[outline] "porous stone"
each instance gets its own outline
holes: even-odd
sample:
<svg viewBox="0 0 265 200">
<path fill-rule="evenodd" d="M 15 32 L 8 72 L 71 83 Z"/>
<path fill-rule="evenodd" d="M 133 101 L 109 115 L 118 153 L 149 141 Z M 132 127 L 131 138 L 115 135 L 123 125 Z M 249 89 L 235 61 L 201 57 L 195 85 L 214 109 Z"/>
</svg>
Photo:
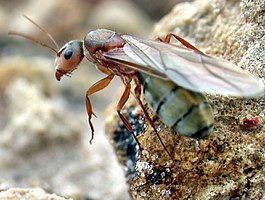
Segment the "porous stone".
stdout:
<svg viewBox="0 0 265 200">
<path fill-rule="evenodd" d="M 128 179 L 130 184 L 130 191 L 134 199 L 203 199 L 207 200 L 220 199 L 262 199 L 265 195 L 265 116 L 265 96 L 255 99 L 247 99 L 214 95 L 206 95 L 209 102 L 212 105 L 215 117 L 214 132 L 205 139 L 197 140 L 183 137 L 175 134 L 150 112 L 151 117 L 154 117 L 155 124 L 163 141 L 171 156 L 169 157 L 158 138 L 148 123 L 137 137 L 143 149 L 141 154 L 137 155 L 137 161 L 133 163 L 136 168 Z M 214 56 L 221 57 L 234 63 L 240 67 L 265 81 L 264 59 L 265 55 L 265 14 L 265 4 L 263 0 L 251 1 L 244 0 L 238 1 L 231 1 L 213 0 L 201 1 L 197 0 L 191 3 L 185 3 L 176 5 L 171 12 L 156 25 L 152 37 L 163 37 L 170 32 L 175 33 L 188 40 L 205 53 Z M 121 127 L 117 118 L 109 122 L 107 131 L 115 146 L 114 136 Z M 119 159 L 122 164 L 126 163 L 126 155 Z M 125 115 L 132 121 L 131 116 L 125 107 Z M 246 125 L 246 121 L 254 126 Z"/>
<path fill-rule="evenodd" d="M 39 188 L 13 188 L 11 189 L 10 189 L 3 191 L 0 192 L 0 199 L 3 200 L 7 200 L 5 199 L 12 200 L 22 199 L 25 200 L 47 200 L 72 200 L 72 198 L 65 198 L 58 196 L 55 194 L 51 194 L 47 193 L 43 190 Z"/>
</svg>

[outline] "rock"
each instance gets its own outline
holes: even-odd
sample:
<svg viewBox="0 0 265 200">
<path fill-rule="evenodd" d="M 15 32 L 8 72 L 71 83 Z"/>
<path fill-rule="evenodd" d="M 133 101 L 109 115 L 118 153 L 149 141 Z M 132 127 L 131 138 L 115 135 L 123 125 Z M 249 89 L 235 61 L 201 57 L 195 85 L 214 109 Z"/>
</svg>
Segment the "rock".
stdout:
<svg viewBox="0 0 265 200">
<path fill-rule="evenodd" d="M 56 109 L 56 105 L 52 104 L 49 100 L 45 100 L 39 91 L 37 90 L 35 85 L 29 85 L 25 79 L 21 78 L 14 81 L 12 85 L 7 88 L 7 93 L 8 111 L 10 120 L 6 127 L 3 129 L 1 142 L 3 146 L 7 146 L 16 152 L 24 154 L 29 154 L 45 147 L 46 147 L 47 143 L 57 143 L 56 140 L 63 142 L 73 142 L 79 139 L 81 131 L 75 121 L 72 120 L 68 117 L 60 114 L 61 111 Z M 25 106 L 27 109 L 25 112 Z"/>
<path fill-rule="evenodd" d="M 60 46 L 72 39 L 83 39 L 87 32 L 96 28 L 113 28 L 114 22 L 107 17 L 105 22 L 101 20 L 109 11 L 116 10 L 119 4 L 113 3 L 114 8 L 106 11 L 98 18 L 94 10 L 101 10 L 102 1 L 49 1 L 44 2 L 30 0 L 25 3 L 19 4 L 12 2 L 5 2 L 0 9 L 0 27 L 4 30 L 0 34 L 1 49 L 0 74 L 0 119 L 1 130 L 0 153 L 0 171 L 1 183 L 5 183 L 4 190 L 9 188 L 20 187 L 26 188 L 39 187 L 65 197 L 70 197 L 76 199 L 130 199 L 127 186 L 124 179 L 123 174 L 113 154 L 111 147 L 103 134 L 103 122 L 102 109 L 111 99 L 108 93 L 114 93 L 115 87 L 93 96 L 91 99 L 94 110 L 99 118 L 93 120 L 96 131 L 93 145 L 89 145 L 90 131 L 87 125 L 87 118 L 84 103 L 84 96 L 87 88 L 103 76 L 96 69 L 86 61 L 73 74 L 72 79 L 66 78 L 59 82 L 54 79 L 54 52 L 38 46 L 27 40 L 7 35 L 8 31 L 12 30 L 24 33 L 57 49 L 47 37 L 32 24 L 23 18 L 21 14 L 26 14 L 51 34 Z M 124 5 L 121 11 L 126 18 L 119 18 L 124 23 L 120 32 L 146 33 L 150 31 L 149 19 L 144 19 L 145 15 L 130 3 L 120 2 Z M 99 20 L 107 27 L 99 27 Z M 129 15 L 131 20 L 126 20 Z M 128 13 L 138 13 L 130 15 Z M 91 16 L 94 12 L 95 16 Z"/>
<path fill-rule="evenodd" d="M 85 110 L 83 103 L 78 108 L 78 101 L 66 103 L 66 99 L 60 91 L 59 85 L 64 83 L 55 82 L 54 73 L 51 69 L 52 63 L 43 57 L 31 58 L 24 58 L 13 55 L 13 56 L 2 58 L 0 64 L 0 90 L 1 94 L 0 103 L 1 121 L 0 162 L 1 191 L 17 187 L 29 188 L 34 187 L 38 187 L 65 197 L 77 199 L 93 198 L 98 199 L 128 199 L 127 188 L 121 170 L 112 154 L 111 149 L 103 135 L 99 122 L 96 122 L 97 131 L 92 145 L 89 145 L 89 133 L 87 125 Z M 1 196 L 9 195 L 9 193 L 3 192 Z M 37 199 L 28 195 L 28 199 Z"/>
<path fill-rule="evenodd" d="M 67 115 L 63 116 L 60 109 L 56 109 L 56 104 L 49 101 L 44 95 L 46 90 L 46 94 L 51 94 L 52 84 L 47 81 L 49 80 L 47 73 L 52 71 L 47 70 L 45 71 L 43 67 L 48 63 L 40 63 L 41 59 L 33 64 L 33 60 L 31 63 L 20 58 L 16 59 L 12 58 L 13 62 L 20 63 L 20 67 L 12 65 L 10 61 L 8 66 L 6 62 L 0 63 L 4 66 L 2 69 L 2 76 L 4 77 L 2 85 L 5 91 L 5 97 L 7 118 L 8 122 L 2 132 L 1 145 L 11 148 L 14 152 L 18 152 L 22 154 L 29 154 L 38 150 L 47 145 L 47 142 L 51 141 L 55 142 L 57 140 L 61 142 L 68 141 L 74 141 L 79 139 L 81 131 L 77 122 L 70 119 Z M 38 69 L 35 65 L 41 66 Z M 39 84 L 32 83 L 34 82 Z"/>
<path fill-rule="evenodd" d="M 93 25 L 93 27 L 101 27 L 119 32 L 126 34 L 146 36 L 150 31 L 152 27 L 152 23 L 145 12 L 144 12 L 134 4 L 135 3 L 130 1 L 116 0 L 111 0 L 107 1 L 102 1 L 97 4 L 94 9 L 90 12 L 89 19 L 90 25 Z"/>
<path fill-rule="evenodd" d="M 119 160 L 129 172 L 127 176 L 130 187 L 130 191 L 134 199 L 247 199 L 263 199 L 265 195 L 265 145 L 264 141 L 265 137 L 265 96 L 258 99 L 246 99 L 231 97 L 207 95 L 207 99 L 214 109 L 215 121 L 213 134 L 204 139 L 198 140 L 182 137 L 173 133 L 171 129 L 164 126 L 162 122 L 150 112 L 150 116 L 154 118 L 155 124 L 164 143 L 174 161 L 168 156 L 151 127 L 146 121 L 144 126 L 136 125 L 140 130 L 136 131 L 138 139 L 143 148 L 141 154 L 132 155 L 131 146 L 116 139 L 122 137 L 116 134 L 128 135 L 117 117 L 110 117 L 105 129 L 117 151 Z M 186 39 L 207 54 L 221 57 L 235 63 L 242 68 L 259 77 L 265 82 L 265 72 L 264 67 L 265 47 L 264 28 L 265 24 L 264 15 L 265 4 L 262 0 L 254 1 L 224 1 L 218 0 L 197 1 L 190 3 L 177 4 L 175 8 L 156 25 L 153 35 L 162 37 L 171 32 L 175 33 Z M 142 113 L 138 112 L 133 116 L 130 108 L 136 106 L 135 102 L 127 104 L 124 113 L 128 120 L 134 123 L 141 120 Z M 250 128 L 243 123 L 247 121 L 255 125 Z"/>
<path fill-rule="evenodd" d="M 39 188 L 14 188 L 10 189 L 3 191 L 0 192 L 0 199 L 3 200 L 8 198 L 10 200 L 15 200 L 19 199 L 30 200 L 34 199 L 36 200 L 40 200 L 44 199 L 49 200 L 71 200 L 71 199 L 58 196 L 55 194 L 51 194 L 47 193 L 43 190 Z"/>
</svg>

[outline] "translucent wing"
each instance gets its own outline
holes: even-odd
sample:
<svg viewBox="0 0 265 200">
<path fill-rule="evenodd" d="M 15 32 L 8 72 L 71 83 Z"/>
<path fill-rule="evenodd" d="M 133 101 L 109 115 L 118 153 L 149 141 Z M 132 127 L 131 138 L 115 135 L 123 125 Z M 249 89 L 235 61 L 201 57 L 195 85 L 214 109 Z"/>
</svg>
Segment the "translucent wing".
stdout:
<svg viewBox="0 0 265 200">
<path fill-rule="evenodd" d="M 193 91 L 200 92 L 206 92 L 227 95 L 250 97 L 264 95 L 264 86 L 259 79 L 246 72 L 232 63 L 203 54 L 188 48 L 184 48 L 157 41 L 138 38 L 127 35 L 121 35 L 127 44 L 123 48 L 119 50 L 119 53 L 115 52 L 105 55 L 120 62 L 127 62 L 128 67 L 139 68 L 137 69 L 147 73 L 154 74 L 162 78 L 166 77 L 170 79 L 178 85 Z"/>
<path fill-rule="evenodd" d="M 165 74 L 163 70 L 158 70 L 144 62 L 140 57 L 136 55 L 130 46 L 131 45 L 125 44 L 123 48 L 119 48 L 107 51 L 108 52 L 103 52 L 103 56 L 108 59 L 110 59 L 114 62 L 118 64 L 122 63 L 121 64 L 133 69 L 138 70 L 136 71 L 141 71 L 147 74 L 151 75 L 164 79 L 168 79 L 167 75 Z"/>
</svg>

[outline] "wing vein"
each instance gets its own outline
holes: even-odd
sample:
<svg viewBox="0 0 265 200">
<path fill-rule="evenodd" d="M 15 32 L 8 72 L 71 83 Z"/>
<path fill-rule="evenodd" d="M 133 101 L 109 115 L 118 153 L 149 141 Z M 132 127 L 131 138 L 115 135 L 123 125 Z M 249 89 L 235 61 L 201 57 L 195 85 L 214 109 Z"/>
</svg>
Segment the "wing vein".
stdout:
<svg viewBox="0 0 265 200">
<path fill-rule="evenodd" d="M 193 87 L 195 87 L 193 83 L 186 78 L 185 79 L 185 75 L 178 70 L 174 70 L 174 72 L 178 74 L 180 76 Z M 160 50 L 159 53 L 161 59 L 162 65 L 164 65 L 165 70 L 167 68 L 163 57 L 162 54 L 162 53 Z M 174 81 L 173 79 L 172 81 Z"/>
<path fill-rule="evenodd" d="M 243 90 L 238 87 L 238 86 L 222 76 L 219 75 L 212 70 L 208 67 L 207 66 L 201 57 L 200 56 L 201 62 L 202 64 L 207 71 L 217 77 L 222 80 L 226 83 L 240 91 L 243 92 Z M 215 67 L 217 66 L 212 65 Z"/>
</svg>

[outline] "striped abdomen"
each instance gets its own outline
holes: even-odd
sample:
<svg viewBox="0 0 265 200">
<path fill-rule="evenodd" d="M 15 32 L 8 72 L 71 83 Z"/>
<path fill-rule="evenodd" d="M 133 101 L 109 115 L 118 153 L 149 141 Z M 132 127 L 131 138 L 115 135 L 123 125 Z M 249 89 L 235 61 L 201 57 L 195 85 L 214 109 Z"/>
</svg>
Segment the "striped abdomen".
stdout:
<svg viewBox="0 0 265 200">
<path fill-rule="evenodd" d="M 171 127 L 178 133 L 182 135 L 194 138 L 201 138 L 207 136 L 212 130 L 213 126 L 214 118 L 211 106 L 207 102 L 203 94 L 198 93 L 190 91 L 178 86 L 171 81 L 164 80 L 143 74 L 139 73 L 138 77 L 140 82 L 143 87 L 145 99 L 149 106 L 159 117 L 167 126 Z"/>
</svg>

